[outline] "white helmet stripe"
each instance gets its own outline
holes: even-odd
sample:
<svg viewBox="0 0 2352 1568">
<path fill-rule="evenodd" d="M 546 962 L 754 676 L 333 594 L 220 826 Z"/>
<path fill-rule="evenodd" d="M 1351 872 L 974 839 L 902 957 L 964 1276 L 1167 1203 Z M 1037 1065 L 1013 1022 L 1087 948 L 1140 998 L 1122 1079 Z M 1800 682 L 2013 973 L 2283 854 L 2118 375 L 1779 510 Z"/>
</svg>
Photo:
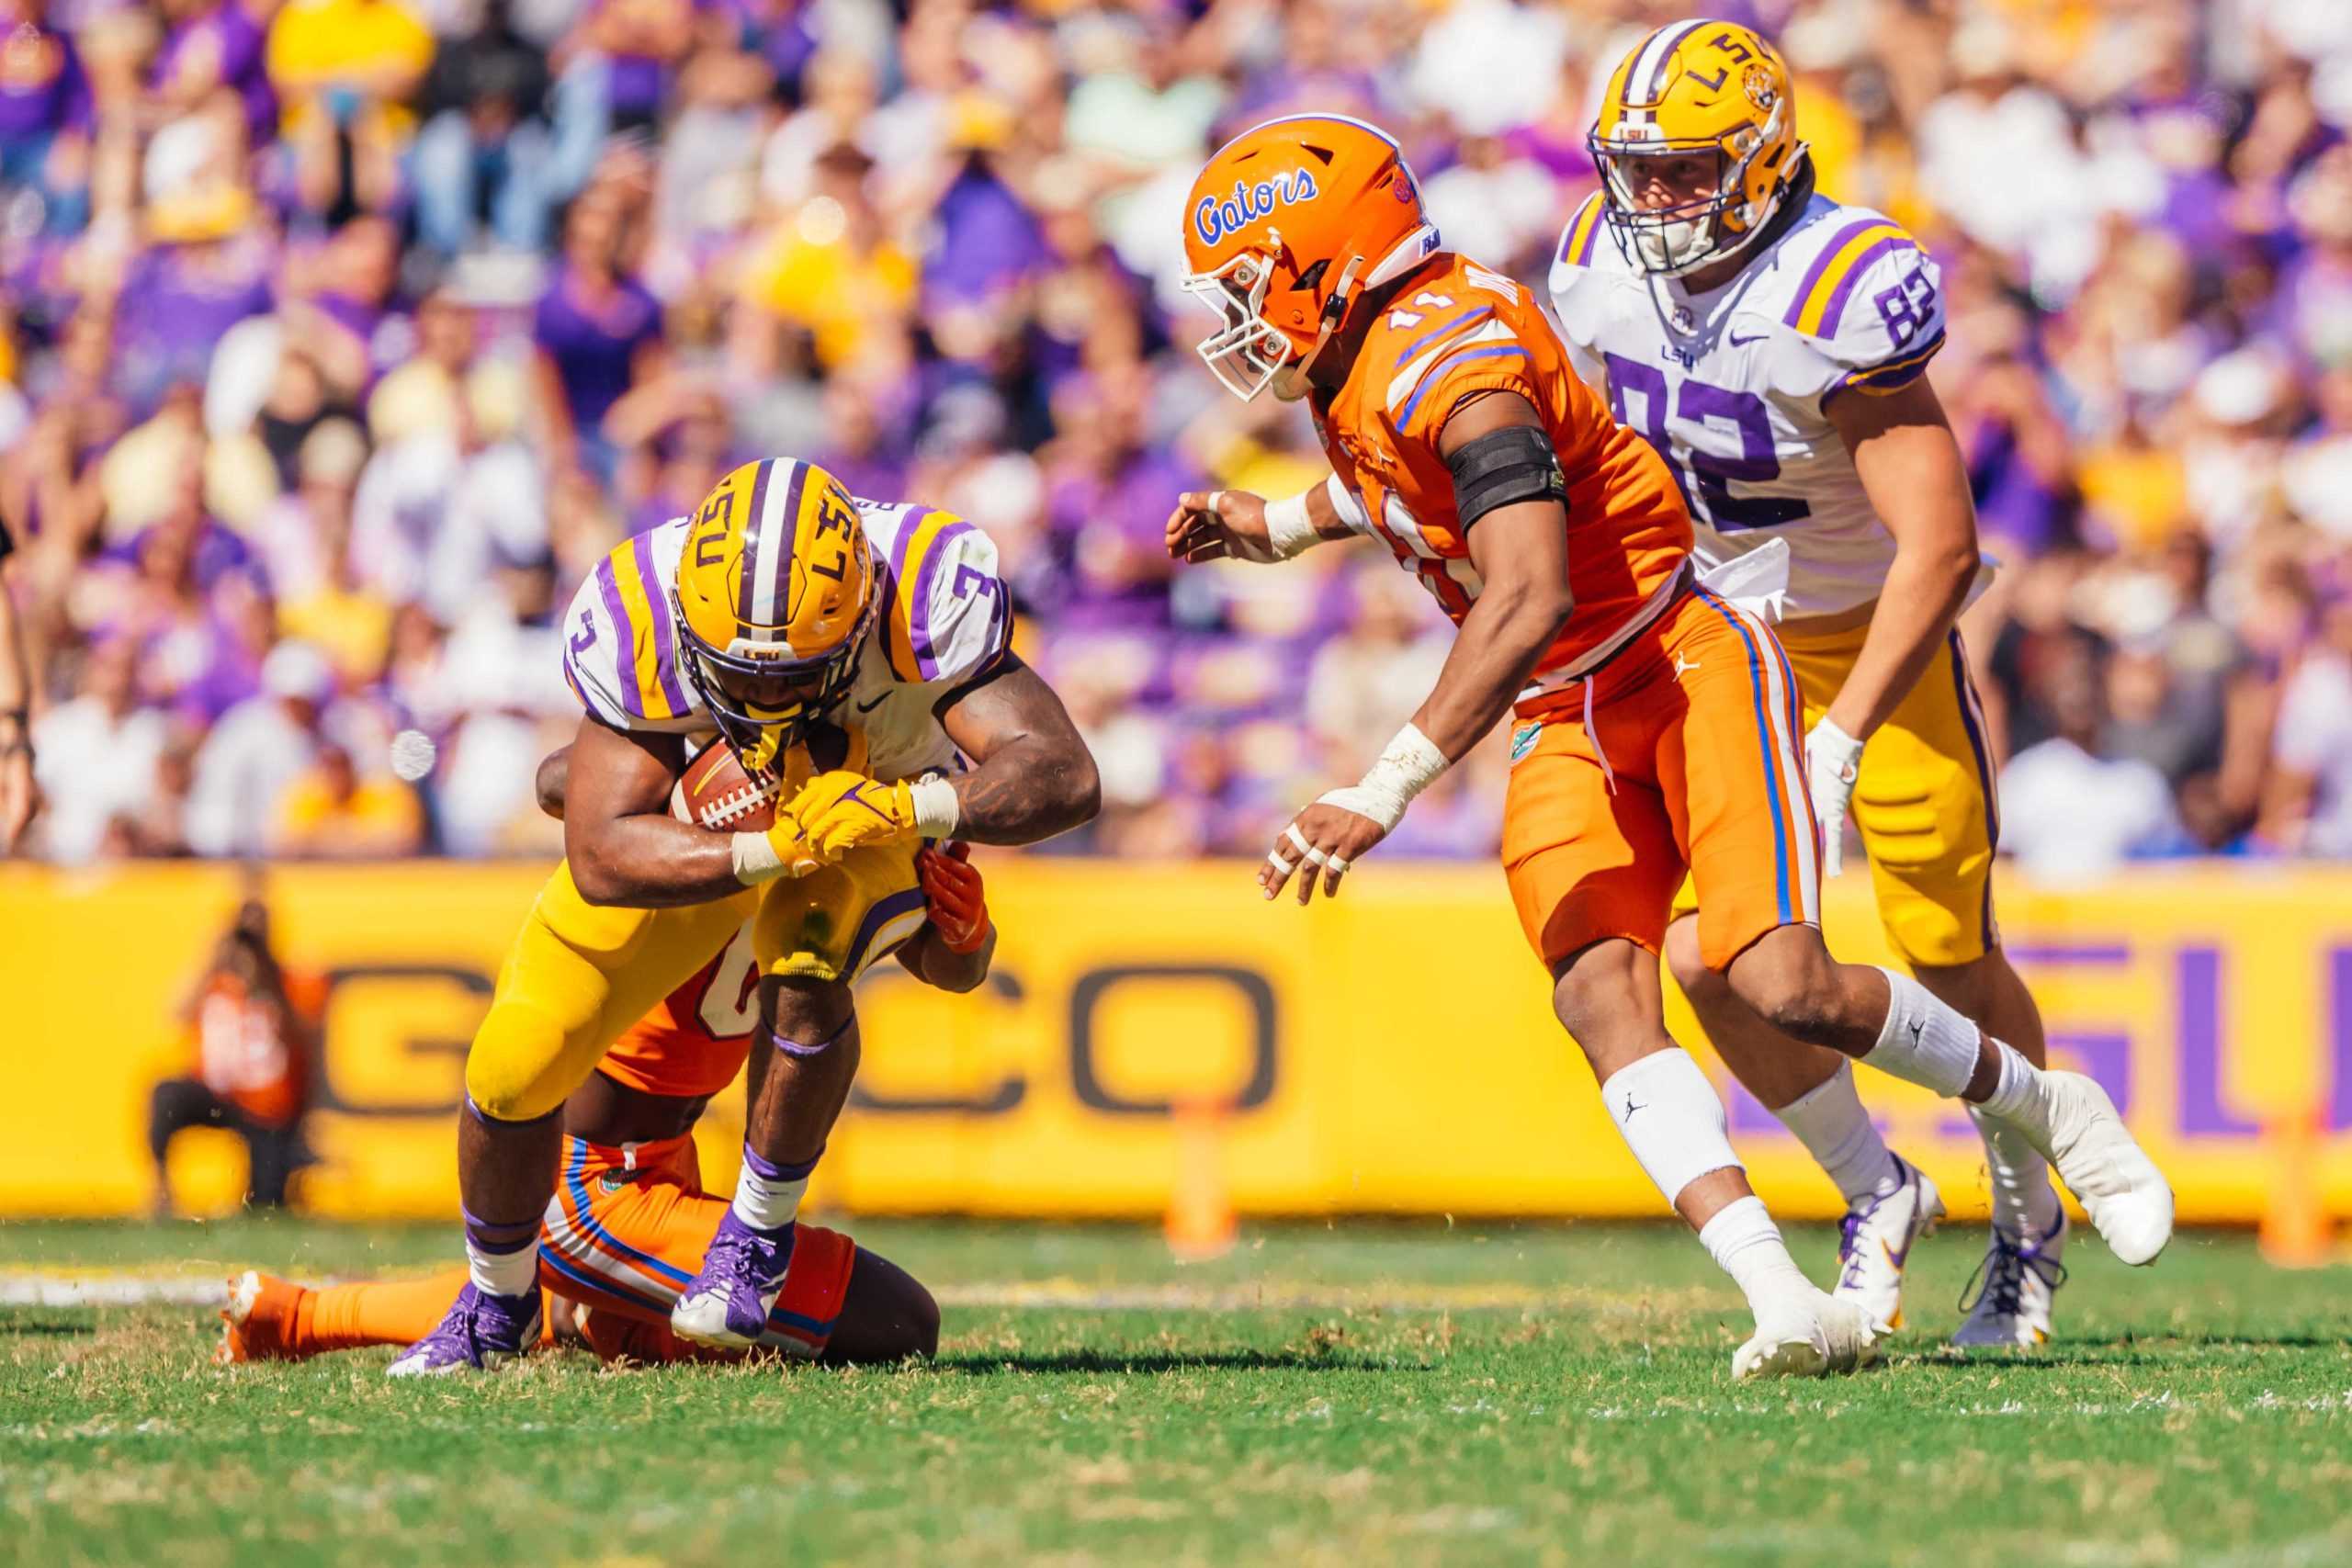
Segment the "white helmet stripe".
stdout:
<svg viewBox="0 0 2352 1568">
<path fill-rule="evenodd" d="M 752 620 L 762 545 L 759 519 L 774 468 L 773 460 L 762 459 L 757 464 L 748 505 L 749 514 L 744 521 L 744 551 L 738 564 L 737 618 L 739 625 Z"/>
<path fill-rule="evenodd" d="M 786 476 L 771 473 L 763 505 L 753 523 L 761 548 L 752 582 L 752 626 L 776 627 L 785 618 L 786 589 L 793 542 L 793 521 L 797 516 L 808 467 L 797 460 L 778 459 L 774 466 L 788 469 L 788 484 L 775 481 Z"/>
<path fill-rule="evenodd" d="M 1703 17 L 1665 25 L 1653 33 L 1643 46 L 1632 69 L 1627 72 L 1623 86 L 1624 107 L 1657 103 L 1668 85 L 1663 76 L 1677 49 L 1689 35 L 1707 23 Z"/>
</svg>

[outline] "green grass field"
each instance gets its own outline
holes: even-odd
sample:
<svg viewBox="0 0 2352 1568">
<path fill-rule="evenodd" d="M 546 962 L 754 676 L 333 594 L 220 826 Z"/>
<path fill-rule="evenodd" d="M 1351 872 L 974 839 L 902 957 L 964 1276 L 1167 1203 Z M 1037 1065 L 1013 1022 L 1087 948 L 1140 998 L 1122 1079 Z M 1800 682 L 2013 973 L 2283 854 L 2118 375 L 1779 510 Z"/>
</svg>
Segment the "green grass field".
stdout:
<svg viewBox="0 0 2352 1568">
<path fill-rule="evenodd" d="M 2098 1564 L 2352 1563 L 2352 1271 L 2273 1272 L 2242 1236 L 2184 1235 L 2153 1271 L 2132 1273 L 2078 1242 L 2058 1342 L 2041 1357 L 1964 1359 L 1936 1348 L 1981 1236 L 1954 1230 L 1920 1247 L 1908 1333 L 1887 1367 L 1830 1382 L 1733 1386 L 1726 1367 L 1745 1314 L 1695 1244 L 1666 1227 L 1285 1226 L 1249 1232 L 1227 1259 L 1180 1268 L 1147 1231 L 867 1223 L 858 1235 L 939 1288 L 948 1320 L 937 1363 L 886 1371 L 764 1367 L 609 1371 L 571 1353 L 481 1381 L 390 1383 L 382 1351 L 223 1372 L 206 1365 L 211 1314 L 188 1306 L 0 1308 L 0 1561 L 28 1563 L 793 1562 L 1341 1563 L 1435 1562 Z M 0 1281 L 88 1265 L 189 1272 L 259 1264 L 310 1276 L 395 1271 L 447 1258 L 447 1232 L 248 1223 L 207 1226 L 0 1225 Z M 1800 1258 L 1824 1274 L 1830 1238 L 1802 1235 Z"/>
</svg>

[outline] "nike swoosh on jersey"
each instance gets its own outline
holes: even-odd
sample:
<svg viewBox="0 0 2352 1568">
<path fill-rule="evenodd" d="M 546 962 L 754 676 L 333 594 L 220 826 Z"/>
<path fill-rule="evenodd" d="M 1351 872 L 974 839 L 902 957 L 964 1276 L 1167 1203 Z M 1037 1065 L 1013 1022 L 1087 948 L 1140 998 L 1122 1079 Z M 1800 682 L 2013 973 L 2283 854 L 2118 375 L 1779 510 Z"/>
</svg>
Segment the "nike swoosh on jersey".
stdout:
<svg viewBox="0 0 2352 1568">
<path fill-rule="evenodd" d="M 1728 342 L 1731 346 L 1743 346 L 1762 341 L 1770 334 L 1767 333 L 1758 333 L 1743 337 L 1736 333 L 1728 334 Z"/>
<path fill-rule="evenodd" d="M 853 706 L 860 713 L 870 713 L 891 695 L 890 692 L 886 691 L 869 702 L 860 703 L 853 702 Z"/>
</svg>

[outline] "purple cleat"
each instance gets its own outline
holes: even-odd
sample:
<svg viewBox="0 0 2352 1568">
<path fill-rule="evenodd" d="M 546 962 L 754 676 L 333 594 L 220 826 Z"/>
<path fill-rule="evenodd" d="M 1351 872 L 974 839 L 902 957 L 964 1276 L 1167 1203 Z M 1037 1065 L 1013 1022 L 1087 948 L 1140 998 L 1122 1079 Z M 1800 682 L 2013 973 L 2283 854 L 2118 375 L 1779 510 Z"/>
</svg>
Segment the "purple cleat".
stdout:
<svg viewBox="0 0 2352 1568">
<path fill-rule="evenodd" d="M 536 1285 L 522 1296 L 503 1296 L 483 1292 L 469 1281 L 437 1328 L 410 1348 L 388 1368 L 388 1375 L 395 1377 L 435 1376 L 467 1371 L 491 1371 L 509 1359 L 526 1353 L 538 1339 L 541 1318 L 541 1293 Z"/>
<path fill-rule="evenodd" d="M 693 1342 L 729 1348 L 750 1348 L 759 1340 L 780 1292 L 793 1248 L 794 1228 L 790 1224 L 773 1233 L 752 1229 L 730 1209 L 722 1219 L 697 1275 L 683 1288 L 670 1317 L 673 1333 Z"/>
</svg>

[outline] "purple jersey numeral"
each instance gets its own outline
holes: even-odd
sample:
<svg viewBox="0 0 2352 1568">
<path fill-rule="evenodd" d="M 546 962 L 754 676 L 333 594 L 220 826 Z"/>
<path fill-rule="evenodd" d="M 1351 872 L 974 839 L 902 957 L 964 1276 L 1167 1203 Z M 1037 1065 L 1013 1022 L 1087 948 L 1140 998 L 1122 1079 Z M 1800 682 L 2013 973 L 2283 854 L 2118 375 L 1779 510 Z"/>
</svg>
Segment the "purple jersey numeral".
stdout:
<svg viewBox="0 0 2352 1568">
<path fill-rule="evenodd" d="M 1781 475 L 1767 407 L 1758 396 L 1685 378 L 1672 393 L 1672 416 L 1680 428 L 1669 427 L 1669 377 L 1664 368 L 1605 353 L 1611 410 L 1617 420 L 1644 436 L 1667 462 L 1694 514 L 1721 532 L 1788 524 L 1809 515 L 1809 505 L 1799 498 L 1734 495 L 1730 484 L 1770 482 Z M 1709 448 L 1708 443 L 1728 434 L 1736 441 L 1736 454 Z M 1639 397 L 1643 419 L 1638 423 L 1628 417 L 1629 399 Z"/>
<path fill-rule="evenodd" d="M 958 598 L 969 598 L 975 590 L 983 595 L 993 595 L 998 588 L 997 580 L 990 574 L 959 562 L 951 587 L 952 596 Z"/>
</svg>

